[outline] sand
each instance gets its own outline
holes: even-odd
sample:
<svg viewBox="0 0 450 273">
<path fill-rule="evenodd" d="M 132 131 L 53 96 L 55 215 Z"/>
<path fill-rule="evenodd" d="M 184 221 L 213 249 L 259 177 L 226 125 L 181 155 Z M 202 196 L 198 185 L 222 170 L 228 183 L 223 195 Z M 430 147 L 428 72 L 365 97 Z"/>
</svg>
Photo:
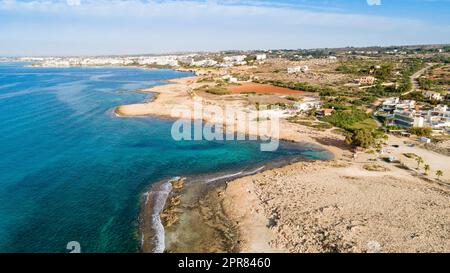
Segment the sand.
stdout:
<svg viewBox="0 0 450 273">
<path fill-rule="evenodd" d="M 238 113 L 247 114 L 249 109 L 248 100 L 245 95 L 234 95 L 206 97 L 200 97 L 192 91 L 204 84 L 195 82 L 196 77 L 190 78 L 182 78 L 169 81 L 171 84 L 140 90 L 140 92 L 156 93 L 156 97 L 151 101 L 146 103 L 120 106 L 115 109 L 115 114 L 122 117 L 145 116 L 155 116 L 163 118 L 178 119 L 194 119 L 193 112 L 195 99 L 201 98 L 204 105 L 202 119 L 208 123 L 233 124 L 236 120 L 234 116 L 229 117 L 225 113 L 214 113 L 208 106 L 217 106 L 221 109 Z M 342 148 L 350 148 L 345 145 L 343 136 L 332 132 L 332 130 L 318 131 L 312 128 L 291 123 L 281 118 L 280 123 L 280 131 L 276 138 L 282 140 L 313 143 L 331 151 L 337 158 L 342 155 Z M 263 136 L 271 135 L 272 131 L 265 128 L 271 123 L 254 120 L 248 120 L 243 127 L 235 126 L 229 130 L 239 132 L 246 135 L 252 135 Z M 173 109 L 187 109 L 192 111 L 184 113 L 174 112 Z M 249 130 L 249 128 L 261 128 L 256 132 Z"/>
<path fill-rule="evenodd" d="M 363 167 L 374 162 L 339 162 L 298 163 L 290 166 L 239 179 L 228 184 L 223 197 L 223 207 L 228 219 L 236 223 L 241 252 L 256 252 L 267 251 L 268 245 L 273 252 L 286 251 L 296 253 L 351 252 L 450 252 L 450 187 L 443 187 L 439 184 L 412 177 L 407 171 L 380 161 L 375 163 L 383 166 L 390 171 L 368 171 Z"/>
<path fill-rule="evenodd" d="M 225 186 L 212 188 L 193 204 L 184 204 L 192 211 L 177 216 L 184 225 L 181 231 L 175 227 L 181 223 L 171 223 L 168 238 L 181 238 L 189 233 L 184 245 L 172 244 L 172 252 L 350 252 L 450 252 L 450 201 L 449 182 L 450 163 L 448 157 L 416 147 L 409 147 L 404 144 L 405 140 L 392 137 L 384 148 L 384 155 L 358 154 L 355 160 L 351 149 L 345 143 L 343 136 L 334 133 L 330 130 L 322 131 L 281 120 L 279 138 L 284 140 L 310 142 L 320 145 L 334 153 L 335 160 L 328 162 L 298 163 L 235 180 Z M 191 108 L 196 95 L 193 91 L 198 85 L 193 78 L 174 80 L 171 84 L 144 90 L 158 94 L 153 102 L 118 107 L 115 113 L 121 116 L 155 115 L 161 117 L 173 118 L 172 109 L 180 105 Z M 240 94 L 205 99 L 206 104 L 232 108 L 241 112 L 247 106 L 245 98 Z M 404 156 L 405 153 L 414 153 L 421 156 L 433 168 L 429 176 L 423 175 L 423 169 L 417 170 L 415 161 Z M 391 154 L 395 155 L 403 164 L 390 164 L 381 159 Z M 211 226 L 210 233 L 197 234 L 195 228 L 205 223 Z M 438 182 L 432 174 L 437 169 L 443 169 L 445 176 Z M 194 194 L 186 189 L 181 196 L 181 205 Z M 206 113 L 207 121 L 214 122 L 224 117 L 210 116 Z M 399 144 L 400 148 L 393 148 L 392 144 Z"/>
<path fill-rule="evenodd" d="M 136 104 L 120 106 L 115 109 L 115 113 L 119 116 L 138 116 L 153 115 L 163 117 L 171 117 L 171 112 L 173 108 L 183 103 L 189 102 L 191 97 L 189 94 L 195 78 L 180 78 L 178 79 L 167 81 L 170 84 L 153 87 L 152 88 L 139 90 L 141 92 L 155 93 L 155 98 L 151 101 L 147 103 Z"/>
<path fill-rule="evenodd" d="M 441 170 L 445 173 L 442 178 L 444 180 L 450 180 L 450 157 L 428 150 L 416 146 L 412 147 L 404 143 L 408 143 L 412 141 L 405 138 L 399 138 L 391 135 L 388 147 L 385 149 L 387 154 L 392 154 L 403 163 L 414 171 L 417 167 L 417 161 L 413 158 L 409 158 L 404 155 L 407 154 L 414 154 L 423 158 L 424 162 L 420 168 L 417 172 L 421 174 L 424 173 L 423 167 L 426 164 L 430 165 L 429 177 L 434 178 L 437 170 Z M 393 145 L 398 145 L 398 148 L 391 146 Z"/>
</svg>

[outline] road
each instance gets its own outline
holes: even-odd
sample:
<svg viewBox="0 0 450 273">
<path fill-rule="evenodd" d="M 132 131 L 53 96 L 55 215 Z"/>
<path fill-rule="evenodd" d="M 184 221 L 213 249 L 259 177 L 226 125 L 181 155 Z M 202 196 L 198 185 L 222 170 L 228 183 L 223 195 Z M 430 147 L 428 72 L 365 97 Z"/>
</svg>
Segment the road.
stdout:
<svg viewBox="0 0 450 273">
<path fill-rule="evenodd" d="M 413 74 L 410 78 L 412 85 L 412 89 L 409 91 L 402 94 L 404 96 L 408 94 L 416 91 L 420 89 L 420 86 L 418 80 L 426 71 L 434 65 L 433 63 L 429 63 L 426 67 L 420 70 Z"/>
</svg>

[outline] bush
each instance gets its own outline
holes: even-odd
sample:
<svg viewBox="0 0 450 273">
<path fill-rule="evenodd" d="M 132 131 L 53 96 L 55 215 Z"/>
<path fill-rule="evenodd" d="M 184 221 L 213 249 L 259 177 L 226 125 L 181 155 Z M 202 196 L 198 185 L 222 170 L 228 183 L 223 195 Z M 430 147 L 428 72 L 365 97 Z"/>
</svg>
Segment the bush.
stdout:
<svg viewBox="0 0 450 273">
<path fill-rule="evenodd" d="M 328 122 L 332 124 L 337 127 L 339 127 L 345 129 L 349 129 L 351 130 L 352 125 L 356 124 L 355 123 L 363 121 L 371 117 L 369 115 L 363 111 L 359 110 L 348 111 L 336 111 L 330 116 L 322 118 L 322 121 Z"/>
<path fill-rule="evenodd" d="M 432 131 L 432 129 L 430 128 L 422 128 L 414 127 L 409 130 L 409 132 L 412 134 L 421 137 L 427 137 L 431 135 Z"/>
<path fill-rule="evenodd" d="M 274 86 L 287 88 L 300 91 L 311 92 L 320 92 L 335 93 L 334 89 L 330 87 L 323 87 L 312 85 L 306 82 L 287 82 L 279 80 L 264 80 L 260 81 L 256 81 L 254 82 L 265 84 L 270 84 Z"/>
<path fill-rule="evenodd" d="M 224 87 L 219 85 L 217 86 L 210 86 L 204 85 L 206 86 L 203 86 L 194 90 L 194 91 L 198 91 L 203 92 L 201 91 L 208 93 L 216 95 L 227 95 L 232 93 L 227 89 Z"/>
<path fill-rule="evenodd" d="M 371 147 L 375 145 L 375 140 L 376 140 L 372 131 L 367 129 L 361 129 L 351 132 L 353 133 L 348 134 L 346 138 L 347 142 L 348 143 L 352 145 L 357 147 L 361 147 L 366 149 Z"/>
<path fill-rule="evenodd" d="M 298 98 L 291 96 L 286 97 L 287 100 L 298 102 L 298 101 L 302 101 L 302 98 Z"/>
<path fill-rule="evenodd" d="M 392 76 L 393 66 L 392 64 L 383 64 L 385 65 L 381 65 L 381 68 L 375 71 L 375 77 L 382 81 L 386 81 L 387 80 Z"/>
</svg>

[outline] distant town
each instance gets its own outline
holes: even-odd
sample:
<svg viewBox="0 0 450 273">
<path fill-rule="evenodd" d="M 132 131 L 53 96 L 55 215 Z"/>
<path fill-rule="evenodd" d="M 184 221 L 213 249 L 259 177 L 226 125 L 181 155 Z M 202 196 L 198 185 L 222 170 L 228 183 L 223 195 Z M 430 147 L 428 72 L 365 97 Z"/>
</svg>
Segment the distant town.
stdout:
<svg viewBox="0 0 450 273">
<path fill-rule="evenodd" d="M 386 132 L 405 136 L 418 135 L 426 143 L 447 141 L 450 128 L 450 76 L 450 46 L 446 45 L 412 46 L 322 49 L 241 51 L 207 52 L 163 55 L 60 57 L 2 57 L 0 61 L 13 61 L 28 62 L 30 67 L 113 66 L 122 66 L 152 68 L 165 68 L 194 71 L 204 85 L 195 91 L 221 96 L 230 94 L 240 86 L 240 93 L 249 96 L 260 93 L 257 89 L 264 85 L 303 92 L 282 95 L 265 102 L 254 102 L 267 106 L 292 122 L 324 128 L 334 126 L 342 129 L 344 133 L 351 133 L 355 128 L 371 130 L 382 129 Z M 317 119 L 312 122 L 303 117 L 313 116 Z"/>
</svg>

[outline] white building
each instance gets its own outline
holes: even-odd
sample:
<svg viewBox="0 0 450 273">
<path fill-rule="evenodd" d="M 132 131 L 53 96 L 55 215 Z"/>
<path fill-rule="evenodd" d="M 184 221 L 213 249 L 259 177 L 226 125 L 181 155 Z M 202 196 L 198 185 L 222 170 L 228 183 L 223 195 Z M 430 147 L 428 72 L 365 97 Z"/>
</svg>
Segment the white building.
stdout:
<svg viewBox="0 0 450 273">
<path fill-rule="evenodd" d="M 450 110 L 447 105 L 439 105 L 434 108 L 434 109 L 427 112 L 425 116 L 427 123 L 434 129 L 450 128 Z"/>
<path fill-rule="evenodd" d="M 309 67 L 306 65 L 302 66 L 292 67 L 287 68 L 288 75 L 289 74 L 290 74 L 301 73 L 299 72 L 305 73 L 309 71 Z"/>
<path fill-rule="evenodd" d="M 392 97 L 385 100 L 382 105 L 382 110 L 386 112 L 389 112 L 394 111 L 397 105 L 400 101 L 399 97 Z"/>
<path fill-rule="evenodd" d="M 403 100 L 405 101 L 401 101 L 396 105 L 395 110 L 402 111 L 410 111 L 415 110 L 416 105 L 416 101 L 412 100 Z"/>
<path fill-rule="evenodd" d="M 425 119 L 420 114 L 415 111 L 409 111 L 395 110 L 394 113 L 394 118 L 395 124 L 404 127 L 409 128 L 416 127 L 420 128 L 424 127 L 425 123 Z"/>
<path fill-rule="evenodd" d="M 238 65 L 244 65 L 248 63 L 245 60 L 247 56 L 245 55 L 237 55 L 235 56 L 227 56 L 223 58 L 225 64 Z"/>
<path fill-rule="evenodd" d="M 137 63 L 141 65 L 150 65 L 152 64 L 164 66 L 178 66 L 179 64 L 178 60 L 179 56 L 153 56 L 149 57 L 140 57 L 137 59 Z"/>
<path fill-rule="evenodd" d="M 237 78 L 232 76 L 228 74 L 226 76 L 225 74 L 222 78 L 222 79 L 227 81 L 231 83 L 237 83 L 238 81 L 238 79 Z"/>
<path fill-rule="evenodd" d="M 203 67 L 208 67 L 217 65 L 218 62 L 214 60 L 210 59 L 204 59 L 206 60 L 195 61 L 191 62 L 190 66 Z"/>
<path fill-rule="evenodd" d="M 305 97 L 303 101 L 299 102 L 296 102 L 293 106 L 293 108 L 300 111 L 305 112 L 315 109 L 315 110 L 319 110 L 320 109 L 322 105 L 321 101 L 315 98 L 309 97 Z"/>
<path fill-rule="evenodd" d="M 373 85 L 375 83 L 376 79 L 375 77 L 371 76 L 366 76 L 368 77 L 363 77 L 355 80 L 356 83 L 360 85 Z"/>
<path fill-rule="evenodd" d="M 425 93 L 424 91 L 424 95 L 426 98 L 435 100 L 440 101 L 443 99 L 441 94 L 437 92 L 430 91 L 426 91 Z"/>
<path fill-rule="evenodd" d="M 256 60 L 258 61 L 262 61 L 267 59 L 267 55 L 265 54 L 257 54 L 256 56 Z"/>
</svg>

